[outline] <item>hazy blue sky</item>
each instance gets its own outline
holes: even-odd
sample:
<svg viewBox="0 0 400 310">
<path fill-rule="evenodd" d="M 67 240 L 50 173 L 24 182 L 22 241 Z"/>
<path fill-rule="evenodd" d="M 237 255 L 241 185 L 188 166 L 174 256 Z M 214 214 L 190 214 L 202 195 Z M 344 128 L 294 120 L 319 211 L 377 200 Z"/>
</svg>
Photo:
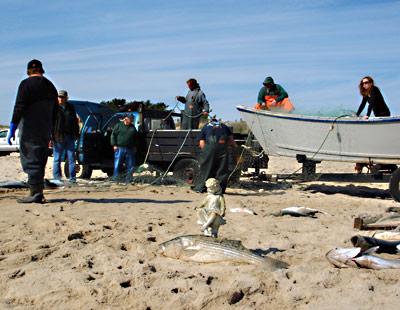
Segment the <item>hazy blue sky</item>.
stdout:
<svg viewBox="0 0 400 310">
<path fill-rule="evenodd" d="M 240 104 L 253 105 L 264 78 L 270 75 L 287 90 L 299 113 L 317 114 L 348 109 L 356 110 L 361 100 L 358 90 L 359 79 L 365 75 L 371 75 L 382 92 L 393 114 L 400 114 L 400 1 L 281 1 L 277 0 L 243 1 L 214 0 L 208 1 L 149 1 L 111 1 L 1 0 L 0 39 L 1 72 L 0 83 L 0 123 L 5 124 L 10 120 L 17 87 L 25 75 L 27 62 L 34 57 L 43 62 L 46 74 L 59 89 L 68 89 L 71 98 L 98 101 L 119 98 L 164 102 L 173 107 L 176 95 L 185 95 L 187 91 L 185 81 L 192 77 L 198 79 L 215 113 L 220 117 L 231 120 L 240 118 L 235 106 Z"/>
</svg>

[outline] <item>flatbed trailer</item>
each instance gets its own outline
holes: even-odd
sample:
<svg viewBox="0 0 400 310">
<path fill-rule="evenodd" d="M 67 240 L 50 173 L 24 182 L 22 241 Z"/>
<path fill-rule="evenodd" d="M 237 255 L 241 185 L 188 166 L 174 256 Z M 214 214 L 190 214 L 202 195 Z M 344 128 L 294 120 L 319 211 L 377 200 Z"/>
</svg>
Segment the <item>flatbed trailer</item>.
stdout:
<svg viewBox="0 0 400 310">
<path fill-rule="evenodd" d="M 138 130 L 138 144 L 136 156 L 136 166 L 146 163 L 160 171 L 168 171 L 188 183 L 193 183 L 199 172 L 199 164 L 198 159 L 201 151 L 198 145 L 198 139 L 201 129 L 184 130 L 175 128 L 174 117 L 179 118 L 180 114 L 167 111 L 144 110 L 142 106 L 137 106 L 134 111 L 115 113 L 106 120 L 102 117 L 93 112 L 89 113 L 82 127 L 79 141 L 77 147 L 77 154 L 78 162 L 82 167 L 81 177 L 89 179 L 93 170 L 99 169 L 111 176 L 113 171 L 114 153 L 110 141 L 112 129 L 125 113 L 132 113 L 135 118 L 135 125 Z M 234 138 L 239 148 L 229 151 L 229 168 L 232 173 L 231 180 L 240 177 L 241 170 L 246 170 L 251 167 L 257 168 L 267 168 L 268 156 L 262 156 L 262 149 L 258 142 L 251 139 L 252 135 L 240 134 L 234 134 Z M 240 158 L 242 159 L 240 163 L 236 162 Z M 241 148 L 243 144 L 247 148 Z"/>
</svg>

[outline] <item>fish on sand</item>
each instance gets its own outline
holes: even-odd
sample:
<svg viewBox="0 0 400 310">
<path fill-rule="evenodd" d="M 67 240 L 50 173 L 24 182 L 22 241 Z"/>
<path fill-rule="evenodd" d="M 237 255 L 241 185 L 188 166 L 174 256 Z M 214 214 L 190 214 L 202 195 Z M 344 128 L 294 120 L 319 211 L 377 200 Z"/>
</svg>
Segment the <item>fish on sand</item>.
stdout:
<svg viewBox="0 0 400 310">
<path fill-rule="evenodd" d="M 382 231 L 374 232 L 372 236 L 372 237 L 383 240 L 392 241 L 400 241 L 400 226 L 394 230 L 386 231 Z"/>
<path fill-rule="evenodd" d="M 160 244 L 160 250 L 161 254 L 167 257 L 188 261 L 204 263 L 227 262 L 246 263 L 259 265 L 266 269 L 273 271 L 282 268 L 287 268 L 288 266 L 285 262 L 269 257 L 264 257 L 256 254 L 243 246 L 241 241 L 220 239 L 199 235 L 183 235 Z"/>
<path fill-rule="evenodd" d="M 257 213 L 253 210 L 249 208 L 245 207 L 238 207 L 236 208 L 229 208 L 230 212 L 235 213 L 245 213 L 253 215 L 257 215 Z"/>
<path fill-rule="evenodd" d="M 315 209 L 310 208 L 293 206 L 294 207 L 291 207 L 285 208 L 276 213 L 272 213 L 272 215 L 277 216 L 281 216 L 288 215 L 298 217 L 315 217 L 315 214 L 320 213 L 329 215 L 328 213 Z"/>
<path fill-rule="evenodd" d="M 395 254 L 400 253 L 400 241 L 388 241 L 366 236 L 354 235 L 356 236 L 351 237 L 351 241 L 354 247 L 360 247 L 362 251 L 365 251 L 369 249 L 374 247 L 378 247 L 376 253 L 382 253 Z"/>
<path fill-rule="evenodd" d="M 385 269 L 400 269 L 400 259 L 387 259 L 373 255 L 371 254 L 375 253 L 378 247 L 371 248 L 365 252 L 362 252 L 361 248 L 357 247 L 352 248 L 336 248 L 329 251 L 326 255 L 327 260 L 336 267 L 341 268 L 355 267 L 356 268 L 366 268 L 378 270 Z"/>
</svg>

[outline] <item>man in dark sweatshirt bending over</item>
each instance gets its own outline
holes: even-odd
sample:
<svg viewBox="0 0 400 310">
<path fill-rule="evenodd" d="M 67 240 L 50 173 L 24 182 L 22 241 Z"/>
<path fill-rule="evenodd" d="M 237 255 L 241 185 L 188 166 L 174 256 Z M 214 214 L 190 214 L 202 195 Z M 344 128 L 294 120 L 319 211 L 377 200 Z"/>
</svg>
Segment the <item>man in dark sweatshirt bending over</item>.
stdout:
<svg viewBox="0 0 400 310">
<path fill-rule="evenodd" d="M 48 79 L 43 76 L 44 72 L 42 64 L 39 60 L 34 59 L 29 62 L 27 66 L 27 73 L 29 77 L 22 81 L 19 86 L 7 140 L 10 145 L 15 137 L 15 132 L 19 124 L 21 133 L 20 142 L 20 159 L 23 170 L 28 176 L 28 183 L 30 190 L 30 196 L 16 200 L 20 203 L 44 203 L 44 197 L 43 193 L 45 168 L 48 157 L 48 151 L 49 143 L 52 132 L 57 105 L 57 91 L 53 84 Z"/>
</svg>

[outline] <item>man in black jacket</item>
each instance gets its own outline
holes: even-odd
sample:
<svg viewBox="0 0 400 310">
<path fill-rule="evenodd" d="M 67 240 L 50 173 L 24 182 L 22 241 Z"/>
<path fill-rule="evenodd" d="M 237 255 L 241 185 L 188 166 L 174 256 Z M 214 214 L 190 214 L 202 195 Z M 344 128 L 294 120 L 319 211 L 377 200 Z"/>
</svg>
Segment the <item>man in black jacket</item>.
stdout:
<svg viewBox="0 0 400 310">
<path fill-rule="evenodd" d="M 205 182 L 210 178 L 216 178 L 220 183 L 221 191 L 216 194 L 223 194 L 225 191 L 227 186 L 229 175 L 229 151 L 228 147 L 235 147 L 237 146 L 230 129 L 214 117 L 209 123 L 202 128 L 199 138 L 199 146 L 202 151 L 199 159 L 200 167 L 200 172 L 192 189 L 196 192 L 201 193 L 206 191 Z"/>
<path fill-rule="evenodd" d="M 61 169 L 61 164 L 66 154 L 68 163 L 69 179 L 69 183 L 76 183 L 75 158 L 75 142 L 79 136 L 79 124 L 75 109 L 72 105 L 68 103 L 68 94 L 66 90 L 60 90 L 58 93 L 58 104 L 57 115 L 55 123 L 53 142 L 53 155 L 54 159 L 53 164 L 53 178 L 60 181 L 62 176 Z"/>
<path fill-rule="evenodd" d="M 53 126 L 54 116 L 57 106 L 57 91 L 52 82 L 47 79 L 43 76 L 44 72 L 42 64 L 39 60 L 34 59 L 29 62 L 27 66 L 27 73 L 29 77 L 21 82 L 19 86 L 13 113 L 9 134 L 7 138 L 8 143 L 11 144 L 11 140 L 15 138 L 15 132 L 19 124 L 21 133 L 20 142 L 20 158 L 22 167 L 24 171 L 28 176 L 28 183 L 30 190 L 30 196 L 16 200 L 20 203 L 41 203 L 45 200 L 43 193 L 45 168 L 48 157 L 48 147 Z"/>
</svg>

